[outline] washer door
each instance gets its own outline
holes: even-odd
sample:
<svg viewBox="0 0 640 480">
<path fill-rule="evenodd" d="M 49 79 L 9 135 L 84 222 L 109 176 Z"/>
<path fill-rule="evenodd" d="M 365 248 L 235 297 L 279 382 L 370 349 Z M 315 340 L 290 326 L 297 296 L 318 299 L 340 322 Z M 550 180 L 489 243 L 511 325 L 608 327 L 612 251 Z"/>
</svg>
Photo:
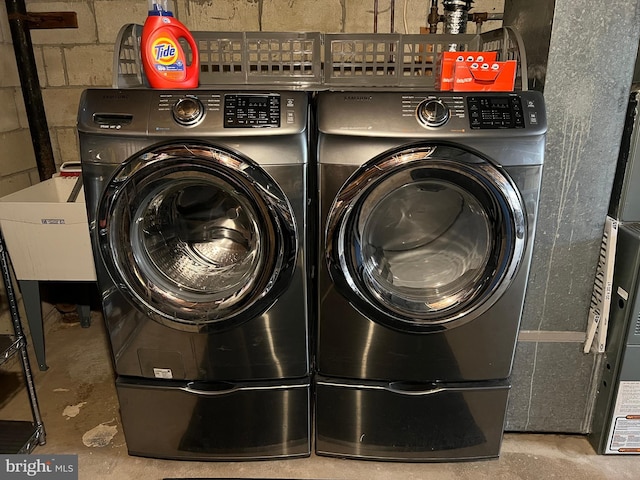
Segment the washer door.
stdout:
<svg viewBox="0 0 640 480">
<path fill-rule="evenodd" d="M 262 314 L 272 305 L 290 282 L 294 270 L 297 245 L 293 213 L 285 195 L 269 175 L 253 162 L 236 153 L 206 144 L 191 142 L 156 146 L 125 161 L 109 183 L 98 209 L 98 234 L 101 257 L 115 284 L 134 305 L 160 323 L 184 331 L 205 331 L 215 328 L 225 328 Z"/>
<path fill-rule="evenodd" d="M 423 144 L 418 146 L 387 152 L 373 159 L 356 171 L 341 188 L 329 212 L 325 234 L 326 260 L 329 272 L 337 289 L 366 317 L 396 329 L 414 332 L 440 331 L 473 320 L 496 302 L 511 282 L 522 260 L 526 242 L 526 218 L 523 202 L 517 189 L 504 172 L 478 153 L 452 145 Z"/>
</svg>

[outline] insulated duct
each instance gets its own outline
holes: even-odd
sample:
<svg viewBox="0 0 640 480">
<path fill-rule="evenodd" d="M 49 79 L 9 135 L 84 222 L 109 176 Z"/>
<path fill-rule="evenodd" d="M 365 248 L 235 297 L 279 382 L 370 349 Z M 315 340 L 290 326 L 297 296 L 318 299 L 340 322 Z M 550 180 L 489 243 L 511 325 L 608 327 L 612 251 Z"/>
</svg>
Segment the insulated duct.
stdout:
<svg viewBox="0 0 640 480">
<path fill-rule="evenodd" d="M 467 25 L 469 18 L 469 11 L 474 0 L 443 0 L 444 16 L 444 34 L 464 34 L 467 30 Z M 459 44 L 450 44 L 448 50 L 451 51 L 459 51 Z"/>
<path fill-rule="evenodd" d="M 461 34 L 466 33 L 468 18 L 468 13 L 474 0 L 443 0 L 444 16 L 445 25 L 444 26 L 444 32 L 447 34 Z"/>
</svg>

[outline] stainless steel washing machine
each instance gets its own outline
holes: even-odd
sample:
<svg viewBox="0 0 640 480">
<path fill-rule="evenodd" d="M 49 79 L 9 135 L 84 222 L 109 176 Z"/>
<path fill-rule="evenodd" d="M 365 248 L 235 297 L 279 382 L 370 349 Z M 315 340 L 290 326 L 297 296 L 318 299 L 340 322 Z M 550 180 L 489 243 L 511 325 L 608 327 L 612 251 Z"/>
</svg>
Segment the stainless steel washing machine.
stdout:
<svg viewBox="0 0 640 480">
<path fill-rule="evenodd" d="M 417 461 L 488 458 L 499 455 L 510 382 L 510 376 L 533 245 L 546 133 L 545 109 L 542 96 L 536 92 L 502 93 L 407 93 L 379 92 L 323 92 L 317 98 L 320 211 L 319 297 L 316 396 L 316 450 L 318 454 L 390 460 Z"/>
<path fill-rule="evenodd" d="M 104 316 L 111 344 L 124 430 L 129 454 L 178 459 L 247 459 L 301 456 L 310 454 L 310 372 L 307 294 L 307 185 L 309 99 L 304 92 L 171 91 L 90 89 L 83 93 L 79 107 L 78 128 L 86 201 Z"/>
</svg>

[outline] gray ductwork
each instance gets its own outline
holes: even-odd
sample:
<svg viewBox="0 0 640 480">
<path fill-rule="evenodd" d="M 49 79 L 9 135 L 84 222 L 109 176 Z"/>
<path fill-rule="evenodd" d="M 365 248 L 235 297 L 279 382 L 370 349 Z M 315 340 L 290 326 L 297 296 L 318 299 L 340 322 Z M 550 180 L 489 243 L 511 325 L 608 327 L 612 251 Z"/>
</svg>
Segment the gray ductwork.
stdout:
<svg viewBox="0 0 640 480">
<path fill-rule="evenodd" d="M 443 0 L 444 14 L 444 32 L 447 34 L 462 34 L 467 32 L 468 13 L 474 0 Z"/>
</svg>

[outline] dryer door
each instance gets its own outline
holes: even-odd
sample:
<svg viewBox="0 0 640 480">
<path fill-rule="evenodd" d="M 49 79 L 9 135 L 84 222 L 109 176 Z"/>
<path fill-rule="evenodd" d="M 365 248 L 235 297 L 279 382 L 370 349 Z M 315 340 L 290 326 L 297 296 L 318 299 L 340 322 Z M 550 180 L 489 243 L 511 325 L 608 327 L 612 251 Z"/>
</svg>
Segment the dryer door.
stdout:
<svg viewBox="0 0 640 480">
<path fill-rule="evenodd" d="M 99 206 L 97 230 L 101 257 L 115 284 L 135 306 L 160 323 L 184 331 L 204 331 L 232 326 L 245 319 L 260 315 L 272 305 L 290 282 L 294 268 L 297 245 L 293 212 L 284 194 L 273 179 L 255 163 L 234 152 L 197 142 L 160 145 L 131 157 L 117 171 L 107 187 Z"/>
<path fill-rule="evenodd" d="M 328 216 L 325 234 L 325 257 L 329 272 L 336 287 L 361 313 L 373 320 L 396 329 L 417 332 L 439 331 L 474 319 L 495 303 L 511 282 L 522 260 L 526 242 L 526 217 L 520 193 L 504 172 L 478 153 L 456 146 L 432 143 L 387 152 L 365 164 L 352 175 L 339 191 Z"/>
</svg>

